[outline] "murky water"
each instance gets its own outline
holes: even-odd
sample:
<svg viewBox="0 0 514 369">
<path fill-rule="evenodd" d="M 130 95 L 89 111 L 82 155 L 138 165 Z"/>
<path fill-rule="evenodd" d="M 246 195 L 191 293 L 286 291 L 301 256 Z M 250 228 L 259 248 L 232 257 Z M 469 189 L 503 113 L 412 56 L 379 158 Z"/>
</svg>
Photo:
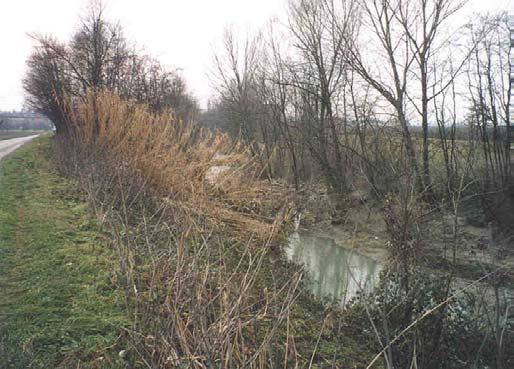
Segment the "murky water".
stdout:
<svg viewBox="0 0 514 369">
<path fill-rule="evenodd" d="M 340 301 L 343 305 L 360 291 L 369 291 L 376 285 L 381 268 L 380 264 L 371 258 L 357 253 L 338 245 L 333 238 L 321 236 L 313 233 L 301 231 L 291 234 L 286 252 L 288 259 L 296 263 L 303 264 L 310 277 L 310 287 L 315 295 L 321 297 L 330 297 Z"/>
</svg>

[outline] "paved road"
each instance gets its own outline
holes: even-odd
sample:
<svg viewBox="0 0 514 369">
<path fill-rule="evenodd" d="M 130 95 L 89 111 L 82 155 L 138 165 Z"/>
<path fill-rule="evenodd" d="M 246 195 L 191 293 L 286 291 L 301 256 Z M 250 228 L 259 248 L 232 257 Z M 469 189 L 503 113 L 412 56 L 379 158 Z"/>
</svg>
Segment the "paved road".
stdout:
<svg viewBox="0 0 514 369">
<path fill-rule="evenodd" d="M 25 143 L 29 141 L 38 136 L 39 135 L 34 135 L 30 136 L 10 139 L 6 140 L 1 140 L 0 143 L 0 159 L 1 159 L 5 156 L 14 151 Z"/>
</svg>

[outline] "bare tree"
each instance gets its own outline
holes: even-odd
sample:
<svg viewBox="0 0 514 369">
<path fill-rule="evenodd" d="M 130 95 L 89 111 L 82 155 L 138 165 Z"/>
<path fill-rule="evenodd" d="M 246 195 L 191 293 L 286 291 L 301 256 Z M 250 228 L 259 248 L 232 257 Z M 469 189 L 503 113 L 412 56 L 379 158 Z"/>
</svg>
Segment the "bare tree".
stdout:
<svg viewBox="0 0 514 369">
<path fill-rule="evenodd" d="M 442 23 L 459 8 L 460 3 L 452 7 L 453 1 L 442 0 L 411 2 L 374 0 L 361 2 L 361 11 L 363 15 L 363 23 L 372 36 L 372 40 L 366 39 L 367 43 L 371 40 L 377 49 L 368 50 L 369 55 L 364 55 L 362 51 L 362 44 L 353 44 L 351 56 L 349 61 L 357 73 L 383 96 L 391 105 L 396 113 L 396 117 L 402 129 L 406 152 L 410 159 L 410 164 L 416 179 L 418 189 L 423 192 L 431 187 L 428 150 L 428 130 L 429 118 L 428 103 L 430 99 L 428 95 L 429 89 L 429 63 L 432 57 L 437 33 Z M 420 176 L 416 154 L 416 149 L 412 139 L 409 126 L 407 106 L 408 102 L 413 100 L 414 93 L 409 92 L 410 80 L 415 75 L 420 75 L 420 82 L 421 102 L 415 106 L 421 116 L 423 131 L 423 176 Z M 372 54 L 375 61 L 372 65 L 368 61 Z M 416 64 L 419 70 L 419 74 L 414 71 Z"/>
<path fill-rule="evenodd" d="M 293 62 L 291 69 L 292 73 L 290 82 L 295 88 L 300 99 L 297 106 L 300 114 L 298 118 L 302 123 L 303 143 L 308 147 L 311 154 L 319 164 L 331 187 L 339 193 L 345 192 L 349 187 L 346 178 L 347 170 L 345 166 L 345 143 L 340 140 L 346 135 L 349 120 L 347 92 L 350 81 L 346 53 L 347 40 L 352 39 L 356 28 L 354 7 L 352 1 L 343 1 L 336 7 L 333 3 L 320 0 L 301 0 L 290 3 L 289 29 L 292 35 L 298 59 Z M 329 11 L 333 12 L 337 8 L 342 16 L 337 23 L 327 15 Z"/>
<path fill-rule="evenodd" d="M 268 44 L 265 50 L 265 55 L 261 69 L 262 81 L 259 90 L 262 99 L 265 103 L 267 116 L 272 126 L 273 131 L 280 140 L 276 149 L 280 150 L 281 146 L 285 146 L 285 148 L 289 154 L 295 189 L 298 190 L 300 186 L 300 165 L 298 155 L 299 148 L 297 134 L 290 112 L 292 104 L 292 100 L 293 96 L 292 87 L 289 83 L 290 79 L 289 64 L 284 58 L 280 43 L 275 34 L 273 26 L 271 24 L 269 32 L 271 36 Z"/>
<path fill-rule="evenodd" d="M 259 46 L 258 37 L 249 37 L 248 35 L 244 41 L 237 40 L 233 30 L 226 29 L 223 38 L 223 51 L 214 55 L 215 65 L 215 71 L 214 75 L 216 83 L 216 88 L 229 114 L 227 118 L 231 120 L 232 132 L 235 137 L 239 137 L 255 151 L 253 144 L 257 138 L 256 134 L 258 122 L 258 107 L 256 88 L 257 82 L 258 60 Z"/>
<path fill-rule="evenodd" d="M 476 46 L 472 51 L 467 70 L 467 78 L 469 98 L 471 105 L 472 121 L 477 127 L 486 164 L 485 171 L 485 180 L 487 186 L 503 185 L 508 178 L 510 167 L 510 148 L 508 144 L 508 132 L 510 125 L 510 83 L 509 79 L 510 71 L 509 53 L 510 44 L 505 36 L 508 34 L 507 15 L 503 14 L 480 17 L 476 23 L 468 26 L 470 39 Z"/>
<path fill-rule="evenodd" d="M 361 8 L 362 20 L 372 36 L 372 40 L 365 40 L 369 43 L 376 45 L 376 50 L 372 51 L 351 39 L 347 40 L 349 53 L 348 62 L 357 73 L 379 93 L 394 109 L 396 117 L 401 128 L 406 152 L 408 156 L 411 168 L 419 191 L 425 191 L 420 175 L 414 143 L 412 139 L 406 112 L 407 94 L 407 87 L 412 66 L 415 61 L 415 57 L 410 49 L 408 38 L 398 20 L 399 8 L 404 3 L 397 1 L 370 0 L 361 2 Z M 369 56 L 362 53 L 366 50 L 375 57 L 373 65 L 368 62 Z M 337 19 L 337 14 L 332 15 Z"/>
<path fill-rule="evenodd" d="M 68 44 L 62 44 L 49 37 L 34 35 L 31 37 L 39 44 L 28 61 L 28 70 L 24 84 L 29 105 L 55 122 L 59 133 L 66 131 L 66 121 L 63 112 L 69 100 L 84 97 L 88 91 L 98 92 L 105 89 L 115 92 L 126 99 L 148 103 L 155 112 L 171 108 L 179 119 L 189 121 L 195 118 L 198 111 L 198 103 L 189 93 L 181 76 L 175 70 L 168 70 L 156 61 L 135 51 L 135 47 L 129 47 L 121 27 L 106 20 L 101 3 L 92 3 L 88 14 L 82 19 L 80 27 Z"/>
<path fill-rule="evenodd" d="M 67 121 L 64 112 L 64 105 L 67 97 L 73 94 L 71 72 L 68 65 L 61 56 L 66 53 L 65 46 L 50 38 L 40 38 L 42 44 L 34 50 L 27 62 L 28 70 L 23 82 L 24 89 L 27 93 L 27 104 L 37 112 L 46 116 L 54 122 L 57 134 L 66 133 L 68 129 Z"/>
<path fill-rule="evenodd" d="M 407 96 L 421 117 L 422 135 L 422 152 L 423 180 L 426 192 L 432 193 L 432 180 L 430 174 L 428 129 L 430 121 L 429 104 L 433 98 L 447 89 L 467 58 L 463 58 L 458 68 L 451 69 L 452 73 L 447 78 L 446 83 L 441 86 L 439 90 L 434 91 L 432 76 L 437 69 L 436 60 L 440 63 L 446 58 L 455 56 L 455 54 L 450 56 L 449 49 L 451 45 L 447 38 L 439 39 L 439 34 L 444 23 L 464 5 L 467 0 L 415 0 L 417 1 L 398 2 L 396 16 L 401 24 L 418 71 L 408 76 L 418 76 L 419 82 L 419 99 L 415 99 L 414 95 L 407 91 Z"/>
</svg>

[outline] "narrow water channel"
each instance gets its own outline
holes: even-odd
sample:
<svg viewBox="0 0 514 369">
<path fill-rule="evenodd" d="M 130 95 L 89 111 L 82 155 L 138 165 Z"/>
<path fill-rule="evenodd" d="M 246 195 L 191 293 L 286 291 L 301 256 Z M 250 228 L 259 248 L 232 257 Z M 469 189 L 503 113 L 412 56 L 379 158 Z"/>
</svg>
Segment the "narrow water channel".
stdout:
<svg viewBox="0 0 514 369">
<path fill-rule="evenodd" d="M 370 292 L 378 281 L 381 265 L 374 259 L 343 247 L 333 238 L 306 231 L 300 231 L 292 234 L 289 239 L 288 246 L 285 251 L 288 259 L 298 264 L 302 264 L 309 275 L 309 286 L 314 294 L 319 297 L 336 299 L 343 305 L 352 298 L 360 291 Z"/>
</svg>

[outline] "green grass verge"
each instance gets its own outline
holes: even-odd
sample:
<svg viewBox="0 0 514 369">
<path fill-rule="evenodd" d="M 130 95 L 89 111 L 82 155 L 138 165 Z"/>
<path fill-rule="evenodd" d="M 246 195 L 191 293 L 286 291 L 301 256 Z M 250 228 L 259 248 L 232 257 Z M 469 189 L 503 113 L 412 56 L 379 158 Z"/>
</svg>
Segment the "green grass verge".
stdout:
<svg viewBox="0 0 514 369">
<path fill-rule="evenodd" d="M 123 367 L 116 353 L 121 349 L 119 339 L 121 328 L 127 324 L 123 304 L 123 298 L 114 288 L 116 258 L 94 219 L 88 212 L 86 205 L 69 181 L 59 176 L 50 158 L 51 137 L 36 138 L 0 163 L 0 368 L 110 368 Z"/>
</svg>

